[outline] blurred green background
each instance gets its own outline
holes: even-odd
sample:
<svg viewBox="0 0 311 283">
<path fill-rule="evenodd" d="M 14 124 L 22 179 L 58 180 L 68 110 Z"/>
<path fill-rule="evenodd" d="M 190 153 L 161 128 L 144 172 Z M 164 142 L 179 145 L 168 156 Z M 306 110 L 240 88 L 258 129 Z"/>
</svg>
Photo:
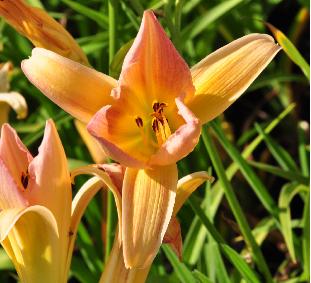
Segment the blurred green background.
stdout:
<svg viewBox="0 0 311 283">
<path fill-rule="evenodd" d="M 182 264 L 167 246 L 163 245 L 151 269 L 148 282 L 220 282 L 268 282 L 263 270 L 266 265 L 275 282 L 309 282 L 309 139 L 309 82 L 298 67 L 281 51 L 268 67 L 237 102 L 221 116 L 203 129 L 203 137 L 193 153 L 178 164 L 180 177 L 199 170 L 208 170 L 216 179 L 215 184 L 200 188 L 184 206 L 178 216 L 181 223 L 184 243 Z M 130 0 L 113 1 L 99 0 L 44 0 L 29 0 L 29 4 L 46 9 L 53 17 L 60 21 L 77 40 L 87 55 L 91 64 L 95 69 L 118 77 L 125 52 L 138 31 L 143 11 L 147 9 L 153 9 L 175 45 L 190 66 L 221 46 L 248 33 L 269 33 L 263 22 L 269 22 L 282 31 L 293 43 L 309 63 L 309 1 L 279 0 L 229 0 L 225 1 L 207 0 L 146 1 Z M 46 119 L 51 118 L 56 122 L 71 168 L 94 162 L 74 126 L 72 118 L 51 102 L 29 83 L 19 68 L 21 60 L 30 56 L 32 45 L 2 20 L 0 24 L 0 62 L 11 61 L 15 67 L 11 80 L 11 89 L 25 95 L 29 108 L 29 116 L 24 120 L 16 120 L 15 113 L 11 112 L 10 121 L 34 155 L 41 141 Z M 92 283 L 98 281 L 103 267 L 104 247 L 100 227 L 102 223 L 102 212 L 106 206 L 100 194 L 90 205 L 80 226 L 70 276 L 70 282 Z M 0 258 L 0 282 L 16 282 L 14 269 L 1 249 Z M 245 229 L 252 230 L 252 235 L 263 254 L 263 258 L 256 265 L 249 247 L 245 243 Z M 108 10 L 109 4 L 114 10 L 115 46 L 111 46 L 111 17 Z M 237 221 L 237 205 L 243 215 L 239 218 L 247 219 L 246 228 Z M 238 198 L 239 204 L 232 204 L 231 200 Z M 74 188 L 76 190 L 82 182 L 82 178 Z"/>
</svg>

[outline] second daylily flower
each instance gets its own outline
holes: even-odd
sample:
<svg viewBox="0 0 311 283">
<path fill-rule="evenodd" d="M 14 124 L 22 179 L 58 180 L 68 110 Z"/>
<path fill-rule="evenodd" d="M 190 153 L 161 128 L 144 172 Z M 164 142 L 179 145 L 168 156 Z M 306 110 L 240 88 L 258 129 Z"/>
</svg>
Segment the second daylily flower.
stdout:
<svg viewBox="0 0 311 283">
<path fill-rule="evenodd" d="M 192 151 L 199 139 L 201 124 L 206 123 L 221 113 L 237 99 L 268 64 L 280 49 L 269 35 L 253 34 L 243 37 L 220 49 L 207 57 L 190 69 L 178 53 L 151 11 L 146 11 L 139 32 L 131 48 L 125 58 L 120 77 L 118 81 L 110 77 L 49 51 L 38 48 L 34 49 L 31 58 L 22 62 L 22 68 L 29 80 L 58 105 L 83 122 L 89 122 L 88 129 L 101 143 L 107 153 L 114 159 L 127 166 L 122 193 L 122 239 L 124 259 L 126 267 L 141 267 L 150 263 L 156 254 L 165 234 L 173 212 L 178 177 L 176 162 Z"/>
</svg>

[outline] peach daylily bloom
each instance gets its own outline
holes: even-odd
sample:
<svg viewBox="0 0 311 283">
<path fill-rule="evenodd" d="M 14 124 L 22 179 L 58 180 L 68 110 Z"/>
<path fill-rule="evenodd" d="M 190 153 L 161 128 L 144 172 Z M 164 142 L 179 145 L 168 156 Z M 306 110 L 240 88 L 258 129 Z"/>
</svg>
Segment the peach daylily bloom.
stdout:
<svg viewBox="0 0 311 283">
<path fill-rule="evenodd" d="M 214 52 L 190 69 L 178 53 L 151 11 L 145 11 L 138 34 L 124 61 L 119 81 L 45 49 L 35 48 L 30 58 L 22 62 L 22 68 L 27 78 L 47 96 L 66 111 L 78 119 L 88 124 L 88 131 L 98 139 L 107 153 L 114 159 L 127 167 L 122 192 L 122 215 L 121 228 L 123 252 L 126 267 L 131 268 L 148 266 L 155 256 L 163 239 L 173 213 L 177 184 L 177 171 L 176 162 L 191 152 L 197 143 L 200 135 L 201 125 L 211 120 L 221 113 L 239 97 L 269 63 L 281 48 L 275 43 L 272 37 L 262 34 L 250 34 L 239 39 Z"/>
<path fill-rule="evenodd" d="M 53 122 L 49 120 L 46 125 L 44 136 L 37 156 L 33 157 L 18 137 L 15 131 L 7 123 L 2 126 L 0 144 L 0 242 L 13 262 L 21 282 L 42 283 L 66 283 L 68 275 L 77 228 L 80 220 L 88 202 L 88 192 L 84 190 L 77 194 L 72 202 L 71 180 L 67 165 L 65 153 Z M 105 182 L 109 184 L 109 179 Z"/>
<path fill-rule="evenodd" d="M 118 164 L 104 164 L 102 165 L 93 165 L 82 167 L 72 171 L 70 176 L 74 179 L 77 175 L 84 174 L 89 174 L 97 176 L 87 181 L 78 194 L 84 195 L 90 201 L 93 196 L 101 189 L 103 182 L 114 192 L 115 200 L 118 210 L 119 222 L 119 228 L 122 217 L 123 212 L 120 206 L 122 197 L 123 188 L 128 185 L 124 181 L 124 175 L 126 168 Z M 214 181 L 207 173 L 202 171 L 188 175 L 180 179 L 177 184 L 176 199 L 174 206 L 172 218 L 165 234 L 163 242 L 169 244 L 180 259 L 182 255 L 182 242 L 180 226 L 176 216 L 180 209 L 191 194 L 202 184 L 206 181 Z M 120 235 L 117 229 L 113 247 L 99 282 L 106 283 L 144 283 L 147 277 L 152 263 L 150 260 L 143 268 L 133 268 L 129 269 L 125 266 L 122 248 L 122 244 L 120 241 Z M 83 201 L 84 206 L 87 202 Z"/>
<path fill-rule="evenodd" d="M 19 93 L 10 91 L 9 74 L 12 67 L 11 63 L 8 62 L 0 65 L 0 126 L 8 121 L 10 106 L 16 113 L 18 119 L 22 119 L 26 117 L 28 110 L 26 102 L 23 96 Z"/>
</svg>

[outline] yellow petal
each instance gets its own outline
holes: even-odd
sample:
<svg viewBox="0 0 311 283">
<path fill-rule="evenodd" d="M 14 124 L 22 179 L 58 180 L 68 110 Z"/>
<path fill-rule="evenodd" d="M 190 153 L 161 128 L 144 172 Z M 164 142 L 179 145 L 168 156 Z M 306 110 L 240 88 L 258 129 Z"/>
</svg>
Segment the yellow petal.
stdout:
<svg viewBox="0 0 311 283">
<path fill-rule="evenodd" d="M 14 264 L 21 282 L 42 283 L 42 282 L 51 283 L 59 282 L 66 283 L 67 276 L 60 257 L 61 253 L 61 248 L 58 236 L 57 224 L 51 212 L 43 206 L 33 206 L 22 210 L 15 209 L 11 210 L 5 210 L 0 213 L 1 243 Z"/>
<path fill-rule="evenodd" d="M 107 162 L 108 158 L 108 157 L 99 143 L 94 137 L 90 135 L 86 128 L 86 124 L 85 124 L 78 120 L 74 120 L 74 123 L 81 137 L 88 149 L 95 163 L 100 164 Z"/>
<path fill-rule="evenodd" d="M 206 173 L 206 172 L 202 171 L 200 172 L 196 172 L 188 175 L 182 178 L 178 181 L 176 195 L 176 199 L 174 207 L 173 214 L 175 216 L 188 198 L 198 187 L 206 181 L 214 182 L 214 178 L 210 176 Z"/>
<path fill-rule="evenodd" d="M 177 166 L 174 164 L 168 166 L 158 167 L 148 170 L 127 168 L 124 179 L 122 191 L 122 238 L 125 266 L 131 268 L 142 268 L 146 267 L 152 262 L 158 251 L 172 215 L 175 198 L 177 183 Z"/>
<path fill-rule="evenodd" d="M 72 196 L 70 175 L 67 166 L 67 161 L 65 153 L 54 123 L 50 120 L 48 120 L 45 128 L 44 137 L 40 146 L 38 155 L 30 162 L 29 169 L 30 180 L 29 181 L 29 189 L 25 193 L 28 199 L 31 204 L 39 204 L 44 206 L 51 210 L 57 221 L 59 229 L 62 231 L 63 229 L 67 230 L 69 226 Z"/>
<path fill-rule="evenodd" d="M 28 5 L 22 0 L 4 0 L 0 2 L 0 15 L 4 17 L 7 22 L 23 35 L 27 37 L 36 47 L 42 47 L 53 51 L 72 60 L 88 65 L 88 61 L 83 51 L 75 41 L 71 35 L 67 32 L 63 26 L 48 15 L 45 11 Z"/>
<path fill-rule="evenodd" d="M 8 93 L 0 93 L 0 107 L 0 111 L 2 111 L 1 106 L 2 103 L 1 102 L 3 102 L 7 104 L 16 112 L 17 116 L 18 119 L 22 119 L 26 117 L 27 115 L 28 110 L 26 102 L 23 96 L 20 94 L 16 92 L 10 92 Z M 0 122 L 1 124 L 1 120 Z"/>
<path fill-rule="evenodd" d="M 50 99 L 70 114 L 83 122 L 87 123 L 96 112 L 104 105 L 114 103 L 110 95 L 112 88 L 116 85 L 116 81 L 112 78 L 85 66 L 70 60 L 55 53 L 41 48 L 36 48 L 32 50 L 32 55 L 29 59 L 22 61 L 22 69 L 28 79 Z"/>
<path fill-rule="evenodd" d="M 100 279 L 99 283 L 144 283 L 148 275 L 151 265 L 150 263 L 146 268 L 140 269 L 128 269 L 125 267 L 122 249 L 116 237 L 115 236 L 115 241 L 107 262 L 105 265 L 104 270 Z"/>
<path fill-rule="evenodd" d="M 187 105 L 200 120 L 204 123 L 208 122 L 226 110 L 250 85 L 269 63 L 281 48 L 275 44 L 274 40 L 271 36 L 263 34 L 250 34 L 232 42 L 211 54 L 191 68 L 192 77 L 196 90 L 196 94 L 191 102 Z"/>
<path fill-rule="evenodd" d="M 86 207 L 89 202 L 101 187 L 106 186 L 110 189 L 114 196 L 117 209 L 118 213 L 119 223 L 121 223 L 122 216 L 121 195 L 119 189 L 115 185 L 112 179 L 106 171 L 105 173 L 105 169 L 99 166 L 95 165 L 88 166 L 80 167 L 71 172 L 71 177 L 73 181 L 77 175 L 86 174 L 95 175 L 101 181 L 101 185 L 99 188 L 98 180 L 92 179 L 82 187 L 76 195 L 73 201 L 72 206 L 72 219 L 71 226 L 74 230 Z"/>
</svg>

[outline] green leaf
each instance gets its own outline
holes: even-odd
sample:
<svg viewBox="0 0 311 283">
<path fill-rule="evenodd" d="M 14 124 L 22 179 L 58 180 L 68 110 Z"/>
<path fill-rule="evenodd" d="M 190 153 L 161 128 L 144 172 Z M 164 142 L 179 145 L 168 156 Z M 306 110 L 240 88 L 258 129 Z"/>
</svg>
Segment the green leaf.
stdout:
<svg viewBox="0 0 311 283">
<path fill-rule="evenodd" d="M 255 193 L 261 202 L 268 211 L 275 217 L 276 221 L 278 221 L 278 211 L 277 206 L 269 193 L 267 189 L 262 182 L 258 177 L 250 166 L 232 143 L 228 140 L 223 131 L 218 123 L 215 120 L 210 123 L 218 139 L 223 147 L 233 160 L 238 166 L 241 172 L 253 189 Z"/>
<path fill-rule="evenodd" d="M 203 128 L 202 135 L 204 143 L 208 152 L 213 165 L 224 191 L 227 200 L 234 216 L 237 221 L 242 234 L 246 242 L 250 249 L 256 263 L 258 267 L 264 275 L 267 282 L 272 282 L 271 274 L 264 257 L 252 234 L 246 218 L 243 212 L 239 202 L 234 192 L 233 188 L 226 175 L 221 159 L 215 146 L 211 138 L 207 132 L 207 128 Z M 228 150 L 234 153 L 237 157 L 245 162 L 245 161 L 238 152 L 229 144 L 224 146 Z M 225 138 L 222 132 L 218 135 L 219 129 L 217 125 L 213 128 L 217 130 L 217 137 L 221 136 L 221 140 L 228 144 L 229 142 Z M 271 198 L 267 191 L 265 197 Z M 245 167 L 245 164 L 242 165 Z M 227 147 L 231 146 L 230 148 Z"/>
<path fill-rule="evenodd" d="M 227 245 L 222 237 L 210 221 L 203 211 L 198 203 L 192 195 L 189 200 L 188 200 L 193 210 L 202 222 L 210 234 L 213 238 L 219 245 L 221 251 L 232 264 L 248 282 L 253 283 L 259 283 L 258 277 L 256 273 L 250 268 L 240 256 L 240 255 Z"/>
<path fill-rule="evenodd" d="M 108 23 L 108 18 L 102 13 L 96 11 L 83 5 L 71 0 L 62 0 L 64 3 L 77 12 L 96 22 L 98 25 L 105 29 L 107 29 Z"/>
<path fill-rule="evenodd" d="M 208 273 L 211 278 L 213 273 L 216 273 L 217 281 L 218 282 L 226 283 L 230 283 L 231 282 L 226 269 L 221 255 L 219 249 L 219 245 L 211 238 L 213 237 L 209 237 L 209 242 L 205 245 L 204 249 L 204 253 L 206 264 L 208 264 L 208 268 L 209 272 Z"/>
<path fill-rule="evenodd" d="M 308 178 L 303 176 L 299 173 L 293 172 L 294 171 L 284 170 L 282 169 L 268 164 L 252 161 L 248 161 L 248 165 L 249 164 L 254 167 L 270 173 L 288 180 L 292 181 L 296 181 L 305 185 L 307 185 L 309 184 L 309 180 Z"/>
<path fill-rule="evenodd" d="M 298 170 L 297 166 L 296 166 L 295 162 L 287 151 L 281 146 L 272 138 L 266 134 L 264 132 L 260 126 L 256 122 L 255 127 L 259 134 L 263 136 L 264 140 L 268 147 L 271 153 L 276 160 L 283 169 L 289 171 L 293 171 L 297 172 Z"/>
<path fill-rule="evenodd" d="M 291 41 L 286 37 L 284 33 L 269 23 L 265 23 L 268 28 L 270 29 L 278 43 L 279 43 L 285 52 L 292 61 L 299 66 L 302 71 L 309 81 L 310 79 L 310 67 L 309 65 Z"/>
<path fill-rule="evenodd" d="M 210 198 L 211 200 L 209 206 L 211 219 L 213 219 L 216 213 L 223 196 L 223 192 L 221 184 L 218 179 L 212 187 L 212 192 Z M 266 128 L 265 126 L 264 132 L 267 134 L 271 132 L 295 107 L 295 104 L 290 104 L 287 108 L 282 111 L 275 119 L 274 118 Z M 260 134 L 255 139 L 248 144 L 242 152 L 241 154 L 244 159 L 247 159 L 263 140 L 263 138 Z M 239 165 L 234 161 L 226 170 L 226 175 L 229 180 L 233 179 L 232 178 L 239 169 Z"/>
<path fill-rule="evenodd" d="M 175 272 L 182 283 L 195 283 L 197 282 L 194 276 L 190 270 L 188 270 L 188 269 L 184 263 L 180 262 L 180 261 L 174 252 L 170 247 L 166 245 L 162 245 L 162 248 L 165 254 L 169 260 L 173 267 Z"/>
<path fill-rule="evenodd" d="M 198 270 L 194 270 L 193 273 L 193 274 L 197 280 L 198 283 L 213 283 L 213 281 L 212 281 L 205 275 L 199 271 Z"/>
<path fill-rule="evenodd" d="M 203 15 L 198 15 L 197 18 L 182 31 L 182 36 L 183 40 L 187 40 L 193 38 L 204 30 L 208 26 L 213 23 L 219 18 L 244 1 L 242 0 L 227 0 L 210 9 Z"/>
<path fill-rule="evenodd" d="M 124 59 L 126 55 L 133 44 L 134 38 L 126 43 L 118 50 L 113 59 L 110 65 L 110 75 L 115 78 L 118 78 L 120 74 Z"/>
<path fill-rule="evenodd" d="M 310 191 L 309 191 L 306 197 L 306 201 L 304 209 L 303 218 L 303 231 L 302 244 L 303 264 L 303 269 L 304 271 L 302 275 L 303 280 L 308 281 L 310 280 Z"/>
<path fill-rule="evenodd" d="M 232 262 L 234 262 L 234 265 L 237 269 L 243 276 L 247 282 L 252 283 L 258 283 L 263 282 L 258 279 L 258 278 L 254 272 L 241 257 L 237 252 L 227 245 L 223 244 L 219 245 L 223 251 L 227 256 L 228 259 Z"/>
<path fill-rule="evenodd" d="M 291 218 L 290 205 L 291 201 L 296 194 L 303 192 L 308 192 L 308 187 L 307 187 L 303 185 L 298 185 L 295 183 L 291 183 L 283 186 L 280 194 L 279 199 L 280 217 L 281 231 L 283 235 L 289 252 L 291 257 L 294 262 L 296 261 L 296 258 L 292 231 L 291 222 Z"/>
</svg>

